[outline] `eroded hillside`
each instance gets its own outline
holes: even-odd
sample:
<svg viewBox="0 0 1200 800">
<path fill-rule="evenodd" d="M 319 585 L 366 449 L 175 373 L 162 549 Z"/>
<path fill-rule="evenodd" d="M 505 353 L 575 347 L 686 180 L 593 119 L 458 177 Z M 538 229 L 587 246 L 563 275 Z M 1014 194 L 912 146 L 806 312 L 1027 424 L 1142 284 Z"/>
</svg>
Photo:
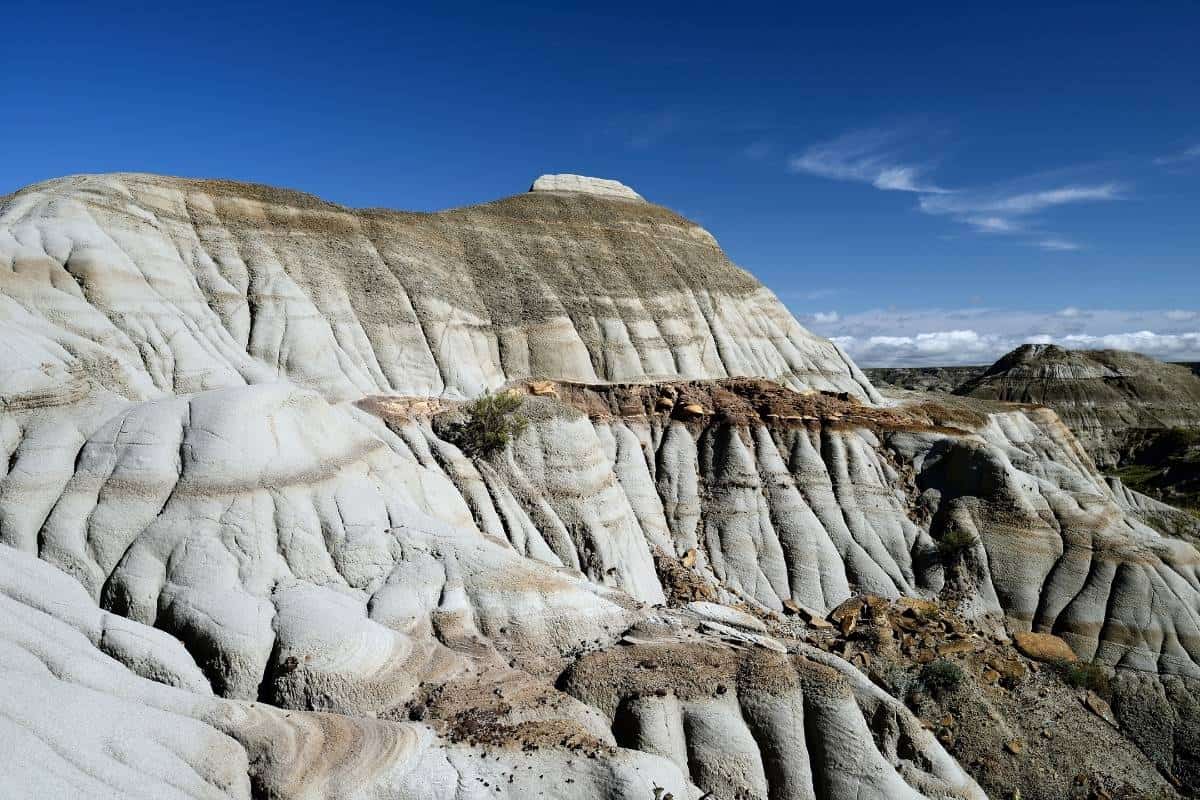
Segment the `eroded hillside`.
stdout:
<svg viewBox="0 0 1200 800">
<path fill-rule="evenodd" d="M 1132 494 L 1112 490 L 1067 428 L 1048 410 L 968 399 L 886 402 L 838 347 L 805 331 L 764 287 L 728 261 L 706 231 L 626 190 L 561 175 L 516 198 L 434 214 L 352 211 L 298 193 L 230 183 L 128 175 L 67 178 L 18 192 L 0 205 L 0 320 L 6 339 L 0 433 L 7 457 L 0 487 L 0 739 L 14 756 L 0 765 L 0 782 L 12 796 L 229 797 L 976 798 L 1015 785 L 1027 797 L 1171 795 L 1200 786 L 1200 553 L 1146 525 Z M 486 457 L 464 453 L 449 433 L 466 399 L 488 390 L 517 392 L 527 427 L 503 452 Z M 1013 648 L 1015 632 L 1051 632 L 1104 675 L 1107 685 L 1073 690 L 1046 661 Z M 961 683 L 911 694 L 902 678 L 938 660 L 960 664 Z M 1036 699 L 1063 709 L 1059 739 L 1022 716 Z"/>
</svg>

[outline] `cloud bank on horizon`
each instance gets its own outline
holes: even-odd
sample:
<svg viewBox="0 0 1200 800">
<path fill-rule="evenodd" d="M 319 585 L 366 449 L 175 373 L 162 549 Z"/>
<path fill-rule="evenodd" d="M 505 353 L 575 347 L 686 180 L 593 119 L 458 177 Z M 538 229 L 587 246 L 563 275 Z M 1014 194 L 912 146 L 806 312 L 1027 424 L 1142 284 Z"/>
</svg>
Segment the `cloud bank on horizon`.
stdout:
<svg viewBox="0 0 1200 800">
<path fill-rule="evenodd" d="M 861 367 L 906 366 L 944 366 L 989 364 L 1023 343 L 1052 343 L 1071 349 L 1113 349 L 1130 350 L 1168 361 L 1200 361 L 1200 310 L 1186 309 L 1131 311 L 1097 309 L 1089 310 L 1068 307 L 1051 313 L 977 308 L 950 310 L 872 310 L 842 315 L 833 310 L 799 315 L 807 328 L 840 344 Z"/>
</svg>

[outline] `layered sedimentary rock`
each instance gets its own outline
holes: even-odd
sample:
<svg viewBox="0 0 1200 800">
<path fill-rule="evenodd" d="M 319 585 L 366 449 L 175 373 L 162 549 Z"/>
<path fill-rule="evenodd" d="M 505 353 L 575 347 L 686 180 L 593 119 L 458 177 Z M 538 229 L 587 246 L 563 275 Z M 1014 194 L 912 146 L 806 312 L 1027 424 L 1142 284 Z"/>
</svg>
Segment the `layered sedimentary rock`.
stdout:
<svg viewBox="0 0 1200 800">
<path fill-rule="evenodd" d="M 998 640 L 1025 628 L 1058 633 L 1082 657 L 1131 676 L 1128 708 L 1155 691 L 1192 698 L 1200 671 L 1200 555 L 1143 523 L 1052 412 L 971 401 L 887 403 L 837 347 L 804 331 L 764 287 L 727 261 L 708 233 L 674 214 L 593 179 L 540 179 L 528 195 L 438 214 L 353 211 L 297 193 L 239 184 L 139 176 L 80 176 L 23 190 L 0 204 L 0 324 L 5 332 L 0 403 L 0 740 L 6 748 L 0 783 L 9 797 L 534 797 L 983 798 L 982 790 L 914 715 L 847 661 L 810 645 L 795 624 L 797 610 L 817 624 L 853 596 L 937 599 Z M 509 447 L 490 458 L 464 451 L 450 434 L 465 398 L 500 389 L 519 393 L 527 426 Z M 1137 740 L 1165 775 L 1195 775 L 1187 734 L 1200 716 L 1180 705 L 1165 738 Z M 965 534 L 967 553 L 952 569 L 938 553 Z"/>
<path fill-rule="evenodd" d="M 1184 365 L 1167 364 L 1137 353 L 1111 350 L 1071 351 L 1052 345 L 1026 344 L 1003 357 L 980 376 L 960 385 L 956 393 L 980 398 L 1045 405 L 1055 410 L 1101 467 L 1112 467 L 1128 460 L 1150 438 L 1167 429 L 1200 429 L 1200 379 Z"/>
<path fill-rule="evenodd" d="M 639 201 L 644 199 L 629 187 L 617 181 L 569 174 L 547 174 L 539 177 L 533 184 L 530 191 L 537 192 L 566 192 L 592 194 L 608 197 Z"/>
<path fill-rule="evenodd" d="M 432 214 L 349 210 L 300 193 L 242 184 L 127 175 L 66 177 L 7 197 L 0 213 L 0 254 L 7 335 L 22 344 L 10 358 L 7 402 L 36 402 L 41 392 L 68 393 L 90 380 L 132 400 L 280 380 L 315 389 L 329 400 L 353 400 L 370 393 L 471 396 L 515 378 L 538 376 L 587 381 L 762 375 L 797 388 L 837 389 L 870 398 L 870 384 L 836 346 L 803 330 L 764 286 L 727 260 L 710 233 L 664 208 L 589 191 L 569 191 L 561 178 L 540 190 L 488 204 Z"/>
</svg>

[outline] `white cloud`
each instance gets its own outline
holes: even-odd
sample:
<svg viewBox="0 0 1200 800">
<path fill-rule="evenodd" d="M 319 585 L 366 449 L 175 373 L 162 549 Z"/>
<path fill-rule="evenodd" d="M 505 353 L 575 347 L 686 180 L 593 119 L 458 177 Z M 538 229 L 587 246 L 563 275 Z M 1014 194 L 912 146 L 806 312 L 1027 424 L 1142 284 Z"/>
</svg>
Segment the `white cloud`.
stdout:
<svg viewBox="0 0 1200 800">
<path fill-rule="evenodd" d="M 820 324 L 825 323 L 836 323 L 840 318 L 839 314 L 835 311 L 828 312 L 818 312 L 811 315 L 812 322 Z"/>
<path fill-rule="evenodd" d="M 907 337 L 878 336 L 865 339 L 849 336 L 832 337 L 861 366 L 938 366 L 988 364 L 1020 345 L 1029 342 L 1057 344 L 1070 349 L 1109 349 L 1132 350 L 1164 360 L 1200 360 L 1200 331 L 1181 334 L 1160 334 L 1148 330 L 1098 336 L 1081 334 L 1058 337 L 1041 334 L 1019 337 L 986 335 L 968 329 L 929 332 Z"/>
<path fill-rule="evenodd" d="M 904 163 L 896 151 L 902 135 L 895 131 L 868 130 L 849 133 L 830 141 L 811 146 L 800 155 L 791 157 L 788 162 L 790 171 L 810 174 L 832 179 L 868 183 L 881 190 L 912 192 L 927 194 L 939 194 L 949 191 L 930 183 L 921 182 L 922 168 L 916 165 Z"/>
<path fill-rule="evenodd" d="M 1197 144 L 1171 155 L 1160 157 L 1153 160 L 1155 164 L 1161 166 L 1174 166 L 1196 161 L 1200 161 L 1200 144 Z"/>
<path fill-rule="evenodd" d="M 1076 251 L 1081 249 L 1081 245 L 1066 239 L 1056 238 L 1048 238 L 1037 241 L 1037 246 L 1044 250 L 1062 252 Z"/>
<path fill-rule="evenodd" d="M 903 145 L 913 137 L 904 131 L 875 129 L 850 132 L 832 140 L 815 144 L 788 160 L 789 170 L 832 179 L 865 183 L 882 190 L 919 194 L 918 207 L 925 214 L 945 216 L 985 234 L 1030 235 L 1025 243 L 1049 251 L 1064 252 L 1082 249 L 1081 244 L 1041 229 L 1037 215 L 1056 207 L 1077 203 L 1110 201 L 1122 198 L 1124 187 L 1114 182 L 1041 186 L 1027 179 L 1019 186 L 953 189 L 945 188 L 923 178 L 924 167 L 903 155 Z"/>
<path fill-rule="evenodd" d="M 939 192 L 946 191 L 929 185 L 923 186 L 918 183 L 918 171 L 915 167 L 897 166 L 882 169 L 872 181 L 872 185 L 882 190 L 889 190 L 913 192 Z"/>
<path fill-rule="evenodd" d="M 1021 226 L 1012 220 L 997 216 L 969 216 L 962 220 L 980 232 L 987 233 L 1013 233 L 1021 230 Z"/>
<path fill-rule="evenodd" d="M 1075 349 L 1112 349 L 1131 350 L 1166 359 L 1190 360 L 1200 353 L 1200 332 L 1191 332 L 1179 334 L 1161 334 L 1146 330 L 1098 336 L 1082 334 L 1063 337 L 1059 342 L 1064 346 Z"/>
<path fill-rule="evenodd" d="M 1114 182 L 1089 186 L 1068 186 L 1022 193 L 968 192 L 922 197 L 919 202 L 921 210 L 931 214 L 963 215 L 968 214 L 991 214 L 998 218 L 1008 220 L 1014 217 L 1026 216 L 1052 207 L 1080 202 L 1113 200 L 1121 197 L 1121 187 Z"/>
<path fill-rule="evenodd" d="M 1021 344 L 1029 342 L 1053 343 L 1073 349 L 1113 348 L 1134 350 L 1165 360 L 1200 361 L 1200 333 L 1195 322 L 1200 319 L 1200 310 L 1168 310 L 1132 311 L 1067 307 L 1057 311 L 1033 312 L 972 308 L 961 309 L 877 310 L 838 315 L 837 321 L 819 322 L 813 314 L 805 318 L 814 332 L 834 339 L 862 366 L 910 366 L 988 364 Z"/>
<path fill-rule="evenodd" d="M 1036 226 L 1036 214 L 1058 206 L 1078 203 L 1116 200 L 1122 198 L 1122 187 L 1118 184 L 1110 182 L 1096 185 L 1075 185 L 1021 192 L 986 190 L 961 191 L 950 194 L 922 195 L 919 200 L 919 209 L 928 214 L 946 216 L 974 227 L 978 232 L 998 234 L 1021 234 Z M 1061 252 L 1080 250 L 1081 245 L 1066 238 L 1052 235 L 1044 235 L 1029 242 L 1043 250 Z"/>
</svg>

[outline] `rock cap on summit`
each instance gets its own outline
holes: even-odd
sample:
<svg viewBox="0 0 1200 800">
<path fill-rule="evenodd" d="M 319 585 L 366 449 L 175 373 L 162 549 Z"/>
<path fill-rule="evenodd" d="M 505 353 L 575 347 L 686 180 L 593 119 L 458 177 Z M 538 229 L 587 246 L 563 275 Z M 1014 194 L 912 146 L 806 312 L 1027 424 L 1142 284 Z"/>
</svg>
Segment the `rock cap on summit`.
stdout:
<svg viewBox="0 0 1200 800">
<path fill-rule="evenodd" d="M 643 197 L 626 185 L 614 180 L 570 174 L 544 174 L 536 179 L 531 187 L 530 192 L 572 192 L 592 194 L 638 201 L 644 201 Z"/>
</svg>

